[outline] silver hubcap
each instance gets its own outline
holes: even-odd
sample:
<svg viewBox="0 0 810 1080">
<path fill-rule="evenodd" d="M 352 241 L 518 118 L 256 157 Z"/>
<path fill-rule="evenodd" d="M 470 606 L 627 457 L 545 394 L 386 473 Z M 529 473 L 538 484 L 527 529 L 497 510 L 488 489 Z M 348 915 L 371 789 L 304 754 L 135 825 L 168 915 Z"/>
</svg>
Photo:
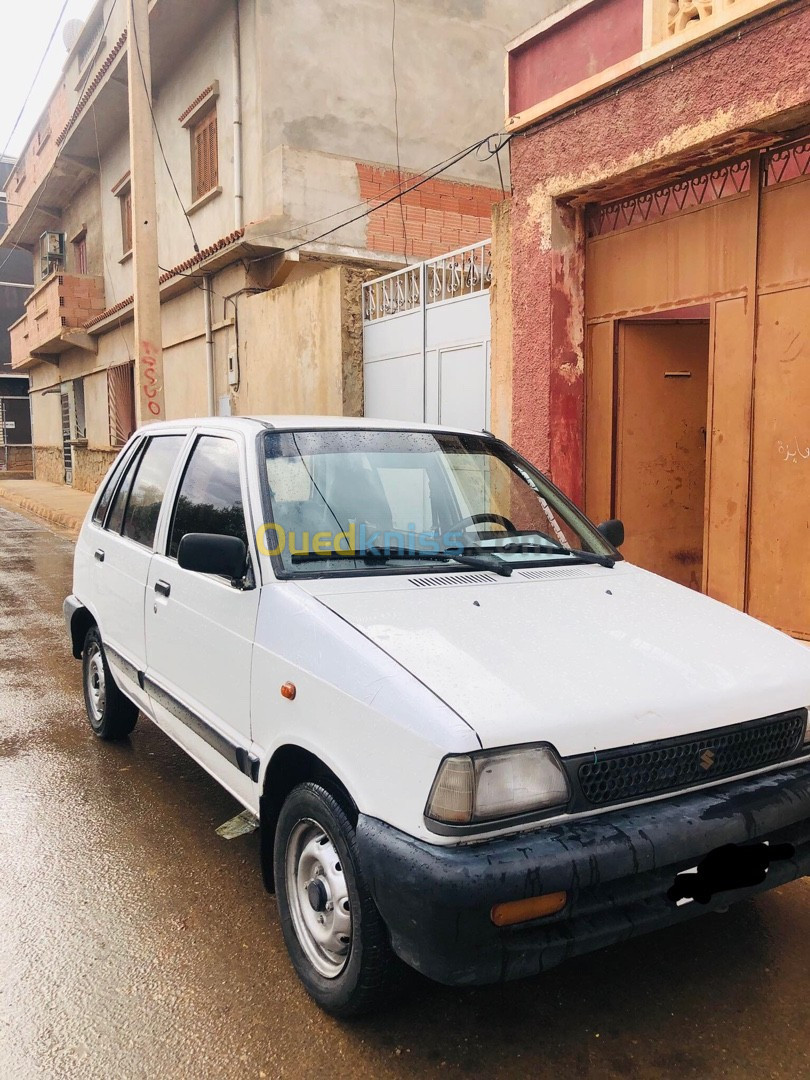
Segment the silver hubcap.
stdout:
<svg viewBox="0 0 810 1080">
<path fill-rule="evenodd" d="M 100 723 L 103 717 L 106 699 L 106 692 L 104 666 L 100 647 L 96 642 L 89 647 L 87 663 L 87 696 L 93 719 L 96 723 Z"/>
<path fill-rule="evenodd" d="M 310 819 L 297 822 L 289 838 L 286 855 L 286 884 L 292 922 L 299 942 L 308 958 L 317 971 L 326 978 L 336 978 L 347 964 L 351 940 L 351 913 L 347 883 L 339 856 L 330 837 L 318 823 Z"/>
</svg>

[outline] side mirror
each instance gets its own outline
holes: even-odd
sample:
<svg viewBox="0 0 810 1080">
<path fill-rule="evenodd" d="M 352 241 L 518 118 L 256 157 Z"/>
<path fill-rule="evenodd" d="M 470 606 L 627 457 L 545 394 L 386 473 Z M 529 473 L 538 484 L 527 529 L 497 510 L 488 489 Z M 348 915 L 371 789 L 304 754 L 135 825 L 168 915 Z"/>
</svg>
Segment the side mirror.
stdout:
<svg viewBox="0 0 810 1080">
<path fill-rule="evenodd" d="M 622 521 L 618 519 L 611 519 L 598 525 L 597 530 L 605 539 L 617 549 L 621 547 L 625 540 L 625 529 Z"/>
<path fill-rule="evenodd" d="M 240 580 L 245 576 L 247 569 L 247 549 L 244 541 L 234 536 L 203 533 L 187 533 L 180 541 L 177 557 L 178 565 L 184 569 L 202 573 L 224 576 L 232 580 Z"/>
</svg>

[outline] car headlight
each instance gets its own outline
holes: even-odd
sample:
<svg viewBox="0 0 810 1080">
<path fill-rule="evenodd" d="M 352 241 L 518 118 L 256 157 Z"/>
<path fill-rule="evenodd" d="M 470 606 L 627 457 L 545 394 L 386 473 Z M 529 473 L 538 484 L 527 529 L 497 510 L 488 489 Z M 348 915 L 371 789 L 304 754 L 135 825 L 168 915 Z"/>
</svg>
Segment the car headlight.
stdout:
<svg viewBox="0 0 810 1080">
<path fill-rule="evenodd" d="M 465 825 L 513 817 L 561 806 L 568 802 L 570 792 L 567 776 L 557 753 L 548 746 L 530 745 L 513 749 L 447 756 L 441 763 L 427 803 L 426 816 L 435 821 L 451 825 Z"/>
</svg>

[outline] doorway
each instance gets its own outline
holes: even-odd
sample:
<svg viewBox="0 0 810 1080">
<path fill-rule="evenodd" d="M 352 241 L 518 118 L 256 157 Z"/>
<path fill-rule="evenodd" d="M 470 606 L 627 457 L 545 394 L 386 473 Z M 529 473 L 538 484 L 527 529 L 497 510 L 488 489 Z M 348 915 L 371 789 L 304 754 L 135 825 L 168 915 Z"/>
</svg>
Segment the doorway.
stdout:
<svg viewBox="0 0 810 1080">
<path fill-rule="evenodd" d="M 615 383 L 616 391 L 614 504 L 615 516 L 624 520 L 627 538 L 623 551 L 629 561 L 695 590 L 702 588 L 710 333 L 708 320 L 665 321 L 660 318 L 649 321 L 625 320 L 618 325 Z"/>
</svg>

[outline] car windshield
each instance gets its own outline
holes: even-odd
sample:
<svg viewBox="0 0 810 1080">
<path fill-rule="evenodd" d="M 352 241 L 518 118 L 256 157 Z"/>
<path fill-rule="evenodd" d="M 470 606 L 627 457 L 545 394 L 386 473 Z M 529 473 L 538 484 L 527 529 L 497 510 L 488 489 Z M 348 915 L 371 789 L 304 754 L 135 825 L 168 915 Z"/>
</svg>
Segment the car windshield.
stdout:
<svg viewBox="0 0 810 1080">
<path fill-rule="evenodd" d="M 280 559 L 282 573 L 298 576 L 467 569 L 474 565 L 507 573 L 518 567 L 593 561 L 609 565 L 620 556 L 601 535 L 546 478 L 501 442 L 483 435 L 405 430 L 329 429 L 268 433 L 263 443 L 270 501 L 258 537 L 260 550 Z"/>
</svg>

